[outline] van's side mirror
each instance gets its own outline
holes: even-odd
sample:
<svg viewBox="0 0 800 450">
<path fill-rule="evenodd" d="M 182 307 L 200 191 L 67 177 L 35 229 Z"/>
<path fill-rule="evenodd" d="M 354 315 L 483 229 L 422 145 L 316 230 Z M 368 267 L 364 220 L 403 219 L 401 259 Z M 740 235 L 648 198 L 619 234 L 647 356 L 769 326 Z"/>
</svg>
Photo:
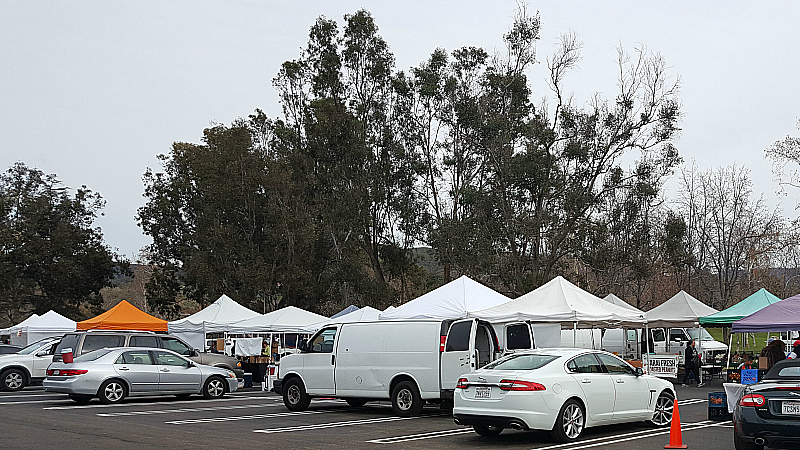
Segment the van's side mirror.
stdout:
<svg viewBox="0 0 800 450">
<path fill-rule="evenodd" d="M 299 344 L 298 347 L 298 349 L 302 352 L 307 352 L 308 350 L 308 340 L 306 339 L 302 339 Z"/>
</svg>

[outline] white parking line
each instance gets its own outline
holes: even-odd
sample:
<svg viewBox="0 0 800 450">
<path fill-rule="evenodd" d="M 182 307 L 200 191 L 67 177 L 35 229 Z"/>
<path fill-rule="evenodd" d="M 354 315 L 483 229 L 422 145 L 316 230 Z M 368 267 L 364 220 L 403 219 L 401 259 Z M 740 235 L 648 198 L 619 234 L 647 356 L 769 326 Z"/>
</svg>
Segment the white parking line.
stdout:
<svg viewBox="0 0 800 450">
<path fill-rule="evenodd" d="M 432 414 L 430 415 L 411 417 L 386 417 L 369 419 L 365 419 L 310 425 L 275 428 L 258 430 L 253 430 L 253 432 L 270 434 L 275 433 L 294 432 L 342 427 L 378 423 L 406 420 L 411 420 L 426 417 L 432 417 L 441 416 L 444 414 Z"/>
<path fill-rule="evenodd" d="M 642 431 L 610 436 L 565 444 L 561 444 L 531 449 L 534 450 L 548 450 L 555 449 L 576 450 L 640 439 L 669 434 L 671 430 L 668 429 L 659 431 L 647 430 Z M 710 427 L 725 426 L 731 422 L 719 422 L 704 421 L 700 422 L 682 424 L 682 432 L 691 431 Z"/>
<path fill-rule="evenodd" d="M 147 406 L 158 405 L 167 406 L 179 404 L 191 404 L 213 402 L 215 402 L 249 400 L 257 400 L 262 398 L 260 397 L 229 397 L 225 397 L 220 399 L 204 399 L 188 400 L 170 401 L 148 402 L 136 402 L 116 404 L 100 404 L 78 405 L 56 406 L 43 408 L 43 410 L 54 410 L 77 409 L 110 408 L 113 407 L 124 407 Z"/>
<path fill-rule="evenodd" d="M 199 419 L 193 419 L 170 421 L 164 422 L 167 424 L 179 425 L 184 424 L 210 423 L 215 422 L 223 422 L 245 420 L 250 420 L 266 418 L 292 416 L 319 414 L 334 412 L 334 410 L 322 410 L 318 411 L 288 412 L 264 414 L 245 416 L 223 417 Z"/>
<path fill-rule="evenodd" d="M 454 429 L 437 431 L 410 435 L 384 438 L 366 441 L 367 443 L 382 444 L 387 444 L 407 442 L 411 441 L 428 439 L 451 436 L 454 435 L 474 433 L 472 429 L 457 428 L 459 429 Z"/>
<path fill-rule="evenodd" d="M 704 403 L 708 401 L 707 399 L 687 399 L 683 400 L 679 399 L 678 401 L 679 407 L 683 405 L 689 405 L 693 404 Z"/>
<path fill-rule="evenodd" d="M 135 411 L 104 413 L 97 413 L 97 417 L 110 417 L 131 416 L 148 415 L 185 413 L 194 412 L 230 410 L 275 407 L 281 406 L 276 404 L 266 404 L 240 405 L 234 405 L 210 407 L 198 408 L 187 408 L 177 409 L 157 410 Z"/>
</svg>

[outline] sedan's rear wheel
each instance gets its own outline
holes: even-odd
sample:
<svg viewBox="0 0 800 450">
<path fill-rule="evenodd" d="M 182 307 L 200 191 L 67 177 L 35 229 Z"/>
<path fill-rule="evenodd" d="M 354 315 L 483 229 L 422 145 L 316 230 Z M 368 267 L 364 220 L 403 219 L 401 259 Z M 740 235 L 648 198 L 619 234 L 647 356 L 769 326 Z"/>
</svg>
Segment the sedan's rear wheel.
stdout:
<svg viewBox="0 0 800 450">
<path fill-rule="evenodd" d="M 107 404 L 119 403 L 126 397 L 127 393 L 126 385 L 120 380 L 113 379 L 105 382 L 101 385 L 98 392 L 98 396 L 102 403 Z"/>
<path fill-rule="evenodd" d="M 18 369 L 14 369 L 12 368 L 3 372 L 2 377 L 2 389 L 8 391 L 19 391 L 25 386 L 26 382 L 26 378 L 25 373 Z"/>
<path fill-rule="evenodd" d="M 552 431 L 553 438 L 557 441 L 562 443 L 566 443 L 574 441 L 579 438 L 585 426 L 585 412 L 579 402 L 573 399 L 569 399 L 561 408 Z"/>
<path fill-rule="evenodd" d="M 503 431 L 503 427 L 487 425 L 473 425 L 473 430 L 481 436 L 488 437 L 494 437 L 499 435 Z"/>
<path fill-rule="evenodd" d="M 657 397 L 654 413 L 651 422 L 654 426 L 662 427 L 670 425 L 672 419 L 674 404 L 674 397 L 669 391 L 664 391 Z"/>
<path fill-rule="evenodd" d="M 225 390 L 225 382 L 220 378 L 215 376 L 209 378 L 205 383 L 203 389 L 203 394 L 204 398 L 209 399 L 217 399 L 223 397 Z"/>
</svg>

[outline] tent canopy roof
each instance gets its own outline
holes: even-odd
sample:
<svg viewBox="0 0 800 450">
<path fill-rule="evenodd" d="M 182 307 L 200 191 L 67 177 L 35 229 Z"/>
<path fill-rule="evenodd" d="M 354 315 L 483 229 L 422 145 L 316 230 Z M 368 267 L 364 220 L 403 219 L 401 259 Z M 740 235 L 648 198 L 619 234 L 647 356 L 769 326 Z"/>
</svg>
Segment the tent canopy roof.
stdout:
<svg viewBox="0 0 800 450">
<path fill-rule="evenodd" d="M 738 333 L 750 332 L 793 331 L 800 329 L 800 294 L 771 304 L 738 321 L 733 322 L 732 327 L 732 331 Z"/>
<path fill-rule="evenodd" d="M 377 321 L 381 311 L 369 306 L 367 306 L 338 317 L 333 317 L 324 321 L 312 324 L 305 327 L 305 332 L 312 333 L 326 326 L 336 324 L 358 322 Z"/>
<path fill-rule="evenodd" d="M 640 314 L 644 314 L 644 312 L 626 302 L 612 293 L 610 293 L 602 299 L 613 304 L 630 310 Z"/>
<path fill-rule="evenodd" d="M 170 332 L 225 332 L 233 323 L 259 316 L 260 314 L 243 306 L 226 295 L 222 294 L 215 302 L 198 312 L 182 319 L 170 322 L 168 327 Z"/>
<path fill-rule="evenodd" d="M 239 333 L 293 332 L 298 333 L 305 333 L 304 328 L 311 324 L 329 320 L 329 318 L 293 306 L 289 306 L 263 315 L 240 321 L 230 326 L 230 332 Z"/>
<path fill-rule="evenodd" d="M 40 317 L 37 313 L 33 313 L 22 321 L 17 324 L 4 329 L 0 329 L 0 333 L 7 334 L 11 332 L 16 332 L 20 327 L 24 327 L 33 322 Z"/>
<path fill-rule="evenodd" d="M 707 326 L 729 326 L 735 321 L 739 320 L 752 314 L 771 304 L 782 300 L 763 288 L 761 289 L 739 302 L 724 310 L 714 314 L 699 318 L 700 324 Z"/>
<path fill-rule="evenodd" d="M 717 310 L 703 303 L 682 290 L 667 301 L 647 312 L 646 315 L 649 327 L 697 327 L 699 324 L 699 318 L 705 316 L 719 312 Z"/>
<path fill-rule="evenodd" d="M 458 319 L 467 317 L 468 313 L 492 307 L 509 301 L 509 298 L 480 283 L 473 280 L 466 276 L 462 276 L 417 298 L 399 306 L 392 310 L 387 309 L 380 316 L 380 320 L 409 319 Z"/>
<path fill-rule="evenodd" d="M 353 312 L 359 310 L 359 307 L 358 307 L 354 305 L 350 305 L 332 316 L 331 315 L 331 319 L 334 319 L 345 315 Z"/>
<path fill-rule="evenodd" d="M 76 322 L 52 310 L 51 310 L 46 313 L 31 321 L 24 325 L 21 324 L 14 328 L 24 331 L 55 332 L 68 332 L 76 330 Z"/>
<path fill-rule="evenodd" d="M 644 314 L 635 312 L 620 306 L 615 305 L 579 288 L 562 277 L 558 276 L 540 287 L 516 299 L 494 307 L 471 313 L 470 316 L 496 323 L 520 321 L 559 323 L 565 328 L 571 328 L 576 325 L 581 328 L 617 326 L 639 326 L 645 323 Z"/>
<path fill-rule="evenodd" d="M 117 305 L 105 312 L 93 318 L 82 321 L 77 323 L 77 330 L 101 329 L 120 330 L 124 330 L 129 329 L 133 330 L 154 331 L 168 331 L 167 321 L 152 316 L 140 310 L 125 300 L 123 300 Z"/>
</svg>

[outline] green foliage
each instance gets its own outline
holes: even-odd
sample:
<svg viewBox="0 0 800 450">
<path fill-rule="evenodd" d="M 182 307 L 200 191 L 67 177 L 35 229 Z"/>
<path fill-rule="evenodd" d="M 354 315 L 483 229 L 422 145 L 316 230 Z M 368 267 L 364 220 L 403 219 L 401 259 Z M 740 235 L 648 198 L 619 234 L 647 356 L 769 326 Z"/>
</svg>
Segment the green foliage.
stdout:
<svg viewBox="0 0 800 450">
<path fill-rule="evenodd" d="M 11 321 L 29 312 L 44 313 L 51 309 L 75 317 L 94 312 L 102 303 L 100 289 L 110 285 L 116 271 L 127 271 L 127 261 L 116 261 L 116 255 L 104 245 L 100 229 L 91 226 L 105 204 L 101 197 L 84 186 L 71 194 L 69 188 L 63 187 L 54 175 L 46 175 L 37 169 L 29 168 L 19 161 L 0 176 L 0 284 L 0 312 Z"/>
</svg>

